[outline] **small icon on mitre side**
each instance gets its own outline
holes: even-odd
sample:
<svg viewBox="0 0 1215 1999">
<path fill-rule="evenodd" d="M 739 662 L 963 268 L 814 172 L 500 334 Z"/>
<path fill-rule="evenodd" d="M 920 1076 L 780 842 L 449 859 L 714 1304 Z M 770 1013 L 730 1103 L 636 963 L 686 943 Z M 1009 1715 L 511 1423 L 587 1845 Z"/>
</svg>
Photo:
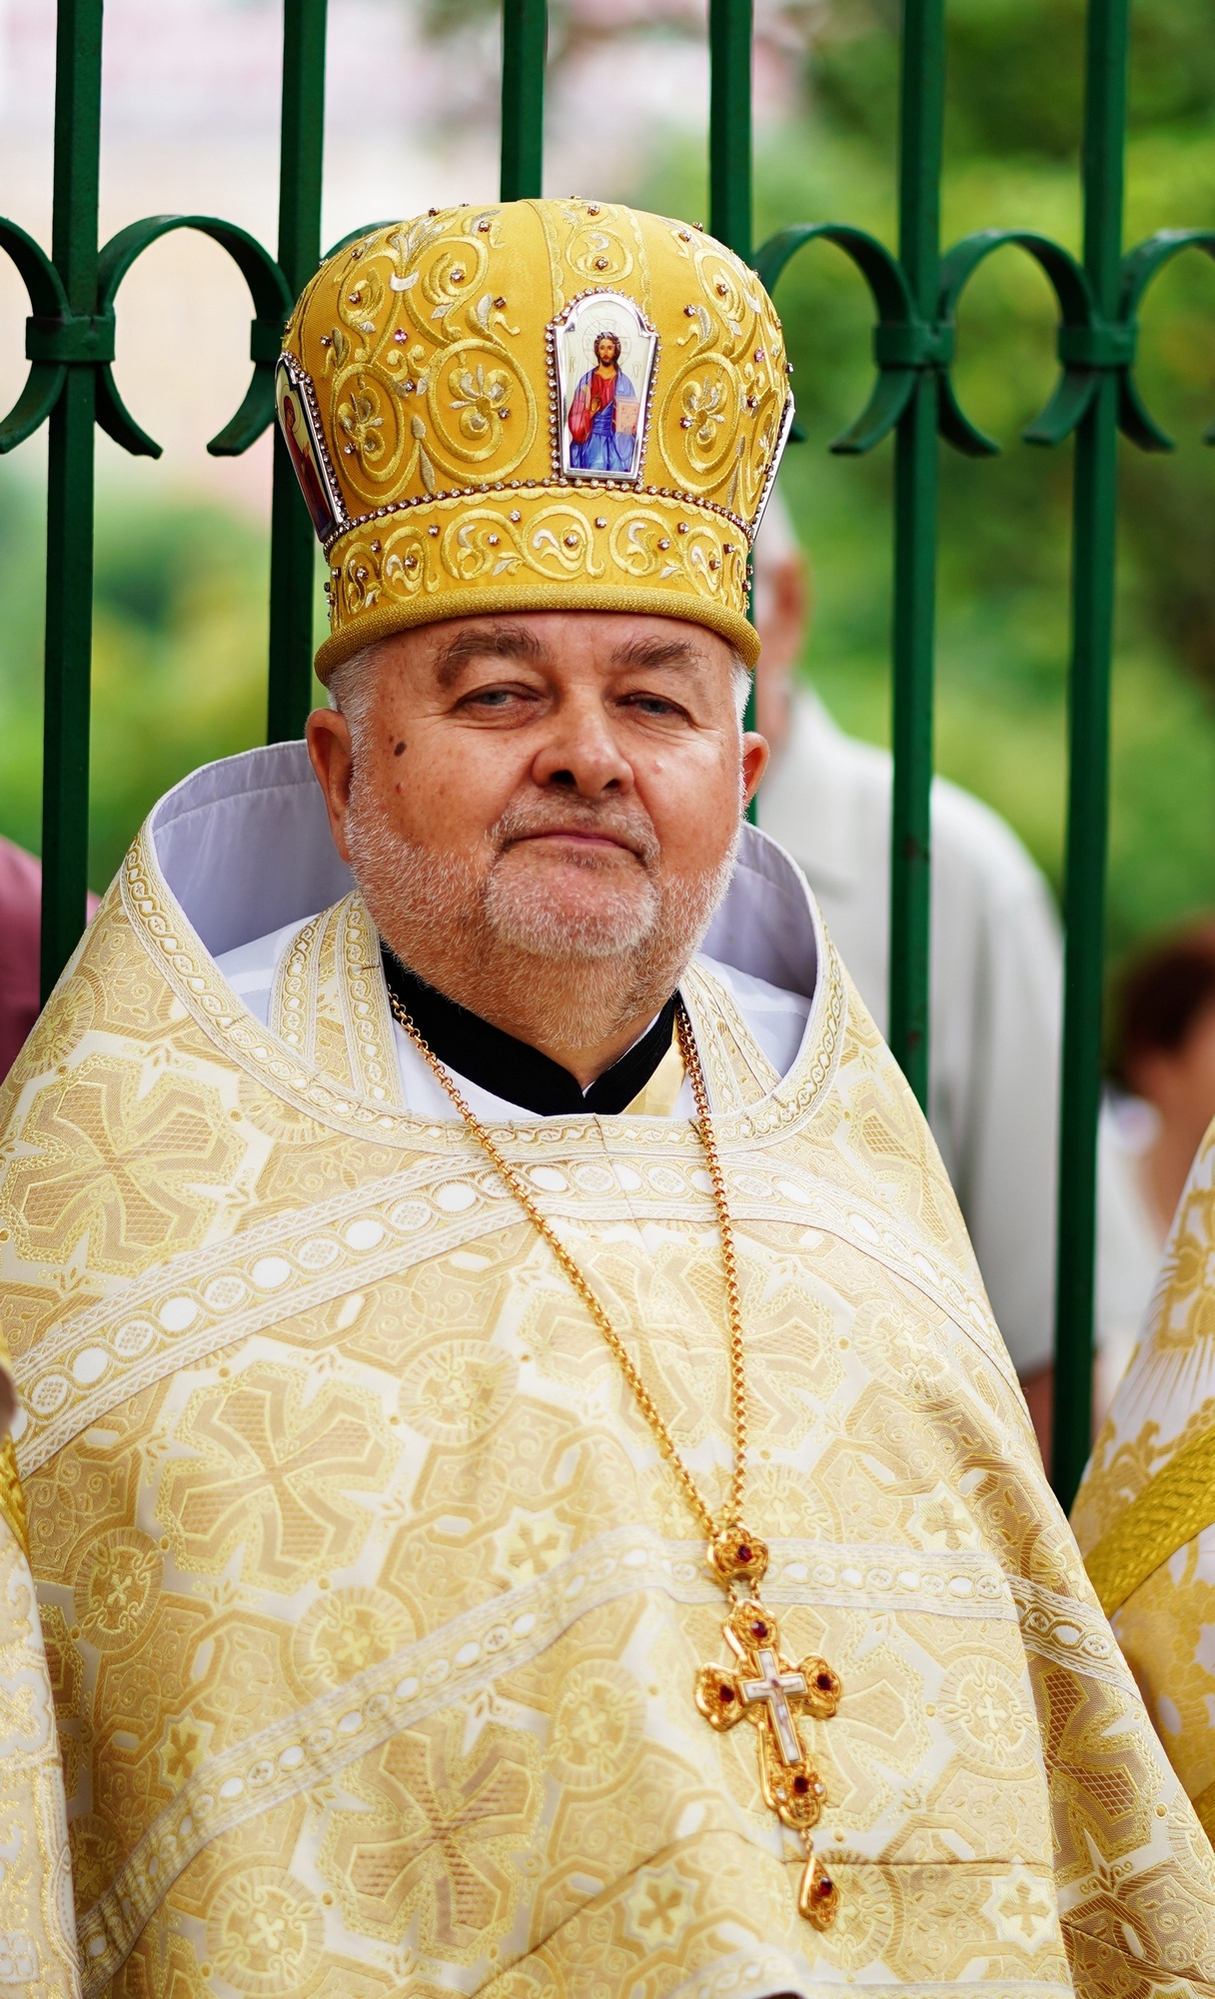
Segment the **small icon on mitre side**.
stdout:
<svg viewBox="0 0 1215 1999">
<path fill-rule="evenodd" d="M 640 483 L 642 473 L 650 399 L 658 350 L 658 334 L 635 302 L 618 292 L 597 291 L 580 296 L 549 327 L 550 350 L 557 391 L 558 435 L 554 441 L 555 471 L 564 478 Z"/>
<path fill-rule="evenodd" d="M 290 355 L 283 353 L 277 362 L 275 380 L 276 409 L 283 437 L 318 539 L 325 545 L 345 523 L 347 517 L 328 464 L 310 380 Z"/>
</svg>

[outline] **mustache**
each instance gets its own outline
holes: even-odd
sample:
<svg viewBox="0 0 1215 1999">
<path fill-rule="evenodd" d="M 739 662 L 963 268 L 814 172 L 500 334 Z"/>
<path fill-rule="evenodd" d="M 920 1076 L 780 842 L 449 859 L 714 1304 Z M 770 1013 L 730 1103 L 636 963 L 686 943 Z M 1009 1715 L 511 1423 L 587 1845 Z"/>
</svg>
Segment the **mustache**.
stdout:
<svg viewBox="0 0 1215 1999">
<path fill-rule="evenodd" d="M 516 842 L 539 835 L 564 832 L 591 834 L 615 840 L 631 851 L 647 870 L 653 870 L 661 857 L 661 845 L 649 815 L 642 806 L 611 800 L 602 803 L 581 798 L 538 797 L 513 799 L 487 833 L 487 842 L 499 855 Z"/>
</svg>

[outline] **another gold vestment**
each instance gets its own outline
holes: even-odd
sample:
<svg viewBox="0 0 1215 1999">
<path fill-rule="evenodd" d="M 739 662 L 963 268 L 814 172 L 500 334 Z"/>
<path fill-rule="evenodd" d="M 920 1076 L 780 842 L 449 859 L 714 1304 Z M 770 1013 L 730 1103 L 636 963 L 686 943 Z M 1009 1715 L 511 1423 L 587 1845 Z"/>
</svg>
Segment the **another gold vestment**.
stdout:
<svg viewBox="0 0 1215 1999">
<path fill-rule="evenodd" d="M 1087 1566 L 1172 1761 L 1208 1834 L 1215 1838 L 1215 1420 L 1215 1132 L 1213 1126 L 1198 1152 L 1173 1223 L 1144 1335 L 1116 1393 L 1075 1502 L 1073 1520 Z"/>
<path fill-rule="evenodd" d="M 73 1999 L 78 1992 L 67 1832 L 52 1687 L 58 1696 L 64 1663 L 51 1648 L 49 1663 L 43 1646 L 34 1587 L 27 1558 L 27 1523 L 10 1440 L 0 1444 L 0 1992 L 26 1999 Z M 7 1359 L 0 1348 L 0 1404 L 6 1432 L 15 1404 Z"/>
<path fill-rule="evenodd" d="M 697 1666 L 720 1655 L 724 1603 L 675 1483 L 579 1300 L 464 1129 L 397 1109 L 374 939 L 353 897 L 285 961 L 269 1033 L 226 987 L 166 882 L 141 836 L 9 1084 L 0 1199 L 6 1322 L 26 1409 L 19 1450 L 44 1627 L 55 1653 L 86 1999 L 383 1999 L 477 1992 L 495 1999 L 743 1999 L 850 1984 L 913 1992 L 1144 1994 L 1215 1986 L 1215 1858 L 1156 1739 L 1044 1479 L 1022 1400 L 923 1117 L 820 932 L 816 994 L 800 1056 L 782 1082 L 766 1063 L 726 989 L 702 969 L 685 986 L 713 1100 L 739 1246 L 752 1404 L 749 1518 L 773 1545 L 765 1594 L 792 1654 L 823 1653 L 843 1678 L 841 1713 L 808 1729 L 829 1802 L 816 1840 L 842 1893 L 837 1924 L 819 1936 L 794 1911 L 800 1859 L 762 1803 L 753 1730 L 714 1736 L 692 1705 Z M 628 1339 L 704 1489 L 719 1503 L 731 1463 L 720 1243 L 699 1139 L 681 1118 L 585 1116 L 496 1128 Z"/>
</svg>

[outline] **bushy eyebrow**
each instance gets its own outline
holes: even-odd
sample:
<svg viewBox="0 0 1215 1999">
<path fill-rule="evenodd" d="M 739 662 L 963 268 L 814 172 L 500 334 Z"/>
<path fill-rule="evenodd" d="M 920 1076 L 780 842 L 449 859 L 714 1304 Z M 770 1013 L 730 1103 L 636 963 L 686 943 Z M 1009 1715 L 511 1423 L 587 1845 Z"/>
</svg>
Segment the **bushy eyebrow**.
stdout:
<svg viewBox="0 0 1215 1999">
<path fill-rule="evenodd" d="M 441 644 L 435 658 L 435 672 L 440 688 L 447 691 L 470 660 L 481 658 L 495 658 L 505 660 L 523 660 L 536 665 L 547 656 L 546 649 L 535 633 L 525 626 L 503 625 L 499 626 L 478 626 L 457 632 Z"/>
<path fill-rule="evenodd" d="M 480 659 L 518 660 L 539 667 L 551 658 L 550 650 L 530 627 L 513 624 L 479 625 L 456 632 L 441 643 L 435 656 L 435 673 L 440 689 L 448 691 L 469 661 Z M 664 638 L 656 634 L 638 636 L 613 649 L 611 660 L 616 669 L 653 670 L 665 667 L 700 669 L 704 663 L 695 646 L 681 638 Z"/>
<path fill-rule="evenodd" d="M 668 666 L 698 667 L 703 663 L 695 647 L 685 640 L 643 636 L 629 641 L 614 649 L 612 659 L 615 666 L 627 668 L 653 669 Z"/>
</svg>

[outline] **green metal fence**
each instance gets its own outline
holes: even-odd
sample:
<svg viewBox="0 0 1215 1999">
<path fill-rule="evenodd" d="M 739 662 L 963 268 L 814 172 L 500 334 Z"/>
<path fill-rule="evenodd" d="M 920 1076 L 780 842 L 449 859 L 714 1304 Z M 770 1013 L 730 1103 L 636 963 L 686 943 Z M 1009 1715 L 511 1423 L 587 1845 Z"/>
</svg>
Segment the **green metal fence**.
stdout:
<svg viewBox="0 0 1215 1999">
<path fill-rule="evenodd" d="M 929 847 L 938 440 L 975 457 L 997 449 L 962 412 L 951 382 L 957 302 L 972 273 L 994 250 L 1016 246 L 1042 266 L 1058 300 L 1060 378 L 1048 406 L 1024 434 L 1029 443 L 1053 447 L 1075 434 L 1069 780 L 1065 889 L 1066 961 L 1056 1334 L 1055 1486 L 1069 1503 L 1089 1448 L 1095 1209 L 1118 430 L 1143 451 L 1171 448 L 1142 405 L 1133 377 L 1138 303 L 1158 269 L 1188 246 L 1215 256 L 1215 231 L 1164 231 L 1123 255 L 1122 222 L 1129 0 L 1089 0 L 1083 157 L 1084 259 L 1036 233 L 992 229 L 940 250 L 945 0 L 904 0 L 901 55 L 898 254 L 847 222 L 792 224 L 751 252 L 751 0 L 710 0 L 710 230 L 756 266 L 769 290 L 802 246 L 824 238 L 853 258 L 873 294 L 876 379 L 867 407 L 831 449 L 862 454 L 895 432 L 893 680 L 894 799 L 892 849 L 890 1042 L 922 1103 L 926 1097 L 928 1046 Z M 10 451 L 49 422 L 42 953 L 43 991 L 50 990 L 85 923 L 95 424 L 134 455 L 160 452 L 125 410 L 112 377 L 117 290 L 138 255 L 171 229 L 202 230 L 231 254 L 251 290 L 251 382 L 239 411 L 207 448 L 217 456 L 243 453 L 272 421 L 272 371 L 285 314 L 320 257 L 326 0 L 285 0 L 278 256 L 234 225 L 206 216 L 158 216 L 132 223 L 101 249 L 97 243 L 102 0 L 58 0 L 53 239 L 50 257 L 14 222 L 0 220 L 0 238 L 29 291 L 27 385 L 0 427 L 0 451 Z M 276 436 L 273 480 L 268 739 L 300 735 L 310 696 L 314 538 L 281 442 Z M 503 0 L 501 196 L 514 199 L 542 192 L 546 0 Z"/>
</svg>

